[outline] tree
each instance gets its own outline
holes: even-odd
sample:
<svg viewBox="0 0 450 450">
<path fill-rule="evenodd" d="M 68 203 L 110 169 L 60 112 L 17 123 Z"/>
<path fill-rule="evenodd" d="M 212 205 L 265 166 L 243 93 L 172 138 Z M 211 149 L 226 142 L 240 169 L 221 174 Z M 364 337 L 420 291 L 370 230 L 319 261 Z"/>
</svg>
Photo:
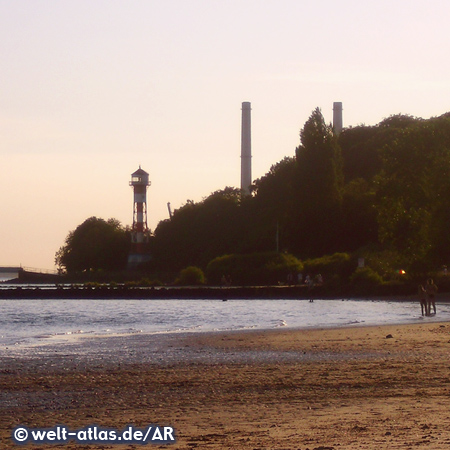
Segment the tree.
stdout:
<svg viewBox="0 0 450 450">
<path fill-rule="evenodd" d="M 287 157 L 272 166 L 267 174 L 255 181 L 254 186 L 255 196 L 251 205 L 245 205 L 252 208 L 252 212 L 249 219 L 253 224 L 251 233 L 248 238 L 252 244 L 251 252 L 259 251 L 264 252 L 276 250 L 277 244 L 277 240 L 276 236 L 278 235 L 278 249 L 282 251 L 290 246 L 286 231 L 291 220 L 294 207 L 293 203 L 294 191 L 294 185 L 296 174 L 296 160 L 292 157 Z"/>
<path fill-rule="evenodd" d="M 340 134 L 338 142 L 342 150 L 342 155 L 344 164 L 343 168 L 346 183 L 355 179 L 362 178 L 370 182 L 382 169 L 382 161 L 380 153 L 384 147 L 392 142 L 408 128 L 423 121 L 421 119 L 406 115 L 399 114 L 390 116 L 374 126 L 369 126 L 361 125 L 354 127 L 347 128 Z"/>
<path fill-rule="evenodd" d="M 303 265 L 299 260 L 292 255 L 278 252 L 265 252 L 263 253 L 239 254 L 231 254 L 218 257 L 209 262 L 207 269 L 208 282 L 212 284 L 221 284 L 224 275 L 233 285 L 274 285 L 280 282 L 285 282 L 288 278 L 289 274 L 296 274 L 302 271 Z"/>
<path fill-rule="evenodd" d="M 243 198 L 238 189 L 228 188 L 215 192 L 198 204 L 190 201 L 174 213 L 173 218 L 159 223 L 152 242 L 155 257 L 153 264 L 156 269 L 177 271 L 192 264 L 204 268 L 211 259 L 228 254 L 245 254 L 272 251 L 277 248 L 303 258 L 314 258 L 338 252 L 364 252 L 364 247 L 374 253 L 386 251 L 412 262 L 423 261 L 449 265 L 450 235 L 447 228 L 450 221 L 450 203 L 447 198 L 450 191 L 450 112 L 438 118 L 425 120 L 403 115 L 394 115 L 371 127 L 361 126 L 344 130 L 337 139 L 333 134 L 331 126 L 326 124 L 319 108 L 315 108 L 300 134 L 301 142 L 294 157 L 287 157 L 272 166 L 269 172 L 254 183 L 252 196 Z"/>
<path fill-rule="evenodd" d="M 346 184 L 352 180 L 362 178 L 369 181 L 381 170 L 382 163 L 379 153 L 380 147 L 380 132 L 377 126 L 368 126 L 360 125 L 360 126 L 344 129 L 339 136 L 339 144 L 342 150 L 343 164 L 343 171 Z"/>
<path fill-rule="evenodd" d="M 181 270 L 179 276 L 175 281 L 175 284 L 183 286 L 191 286 L 202 285 L 206 283 L 204 272 L 199 268 L 194 266 L 190 266 Z"/>
<path fill-rule="evenodd" d="M 179 209 L 175 210 L 171 219 L 160 222 L 155 230 L 152 250 L 155 256 L 154 268 L 161 270 L 171 270 L 176 271 L 191 265 L 203 267 L 213 258 L 231 252 L 239 245 L 242 234 L 241 207 L 241 193 L 239 189 L 227 187 L 222 190 L 216 191 L 199 203 L 189 201 Z"/>
<path fill-rule="evenodd" d="M 331 125 L 326 125 L 320 109 L 316 107 L 301 132 L 301 144 L 296 150 L 297 170 L 295 201 L 295 209 L 291 223 L 291 238 L 295 253 L 308 257 L 319 256 L 339 250 L 339 242 L 342 225 L 342 195 L 343 179 L 341 151 L 336 138 L 333 134 Z"/>
<path fill-rule="evenodd" d="M 122 226 L 116 219 L 105 220 L 97 217 L 91 217 L 86 220 L 73 231 L 69 232 L 64 244 L 56 253 L 55 258 L 55 262 L 61 271 L 65 271 L 69 274 L 80 272 L 100 270 L 109 271 L 121 270 L 125 268 L 130 248 L 130 231 Z"/>
<path fill-rule="evenodd" d="M 380 240 L 384 245 L 393 248 L 407 256 L 412 263 L 431 257 L 446 258 L 450 250 L 450 241 L 448 237 L 448 219 L 450 215 L 447 197 L 450 186 L 450 118 L 443 117 L 416 123 L 406 128 L 383 149 L 383 169 L 377 179 L 378 215 Z"/>
<path fill-rule="evenodd" d="M 342 207 L 343 219 L 343 231 L 341 241 L 343 249 L 351 252 L 369 244 L 378 242 L 378 231 L 377 212 L 375 202 L 375 191 L 373 184 L 362 178 L 358 178 L 351 181 L 344 186 Z"/>
</svg>

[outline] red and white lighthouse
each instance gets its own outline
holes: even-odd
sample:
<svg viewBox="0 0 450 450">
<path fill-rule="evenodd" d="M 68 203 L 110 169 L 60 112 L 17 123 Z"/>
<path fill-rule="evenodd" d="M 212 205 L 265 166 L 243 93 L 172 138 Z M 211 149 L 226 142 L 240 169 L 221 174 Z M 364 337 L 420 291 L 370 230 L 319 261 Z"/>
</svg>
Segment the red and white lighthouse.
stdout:
<svg viewBox="0 0 450 450">
<path fill-rule="evenodd" d="M 135 268 L 140 264 L 149 260 L 150 258 L 145 245 L 148 241 L 147 212 L 147 203 L 146 196 L 148 185 L 150 187 L 149 174 L 143 170 L 139 165 L 139 169 L 131 175 L 131 180 L 129 184 L 133 187 L 134 195 L 133 218 L 132 234 L 131 236 L 132 242 L 131 251 L 128 260 L 128 264 L 129 268 Z"/>
</svg>

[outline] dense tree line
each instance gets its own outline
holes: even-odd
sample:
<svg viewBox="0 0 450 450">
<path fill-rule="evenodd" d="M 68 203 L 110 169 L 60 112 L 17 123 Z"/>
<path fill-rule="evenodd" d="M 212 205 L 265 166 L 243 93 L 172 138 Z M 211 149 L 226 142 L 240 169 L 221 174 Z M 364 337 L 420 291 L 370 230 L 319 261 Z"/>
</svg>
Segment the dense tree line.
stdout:
<svg viewBox="0 0 450 450">
<path fill-rule="evenodd" d="M 172 218 L 160 222 L 154 232 L 150 244 L 153 258 L 146 269 L 150 271 L 177 271 L 188 266 L 206 267 L 211 260 L 222 255 L 260 253 L 277 251 L 290 253 L 303 260 L 341 252 L 370 257 L 389 254 L 396 263 L 408 268 L 435 267 L 449 262 L 450 248 L 450 236 L 447 230 L 450 219 L 450 203 L 447 197 L 450 186 L 450 114 L 426 120 L 403 115 L 392 116 L 373 126 L 362 125 L 345 129 L 339 136 L 334 136 L 331 125 L 325 123 L 321 110 L 316 108 L 300 132 L 300 143 L 292 156 L 288 156 L 271 167 L 267 174 L 254 182 L 251 196 L 245 196 L 236 188 L 227 187 L 211 194 L 200 202 L 187 201 L 185 205 L 174 211 Z M 70 260 L 76 257 L 68 249 L 74 242 L 76 232 L 72 232 L 57 256 L 57 262 L 68 270 L 79 267 Z M 122 241 L 117 238 L 117 244 L 122 249 L 116 265 L 124 264 Z"/>
<path fill-rule="evenodd" d="M 96 217 L 91 217 L 86 220 L 74 230 L 69 233 L 64 244 L 56 253 L 55 258 L 55 262 L 60 270 L 71 274 L 98 271 L 108 271 L 110 272 L 123 270 L 126 266 L 128 255 L 130 249 L 131 233 L 129 229 L 125 228 L 115 219 L 104 220 Z"/>
<path fill-rule="evenodd" d="M 447 198 L 450 179 L 450 114 L 426 120 L 403 115 L 392 116 L 373 126 L 362 125 L 345 129 L 338 137 L 334 136 L 330 125 L 326 124 L 320 110 L 315 109 L 301 131 L 300 144 L 293 155 L 273 165 L 267 174 L 254 182 L 252 197 L 241 197 L 239 190 L 228 188 L 214 193 L 199 203 L 190 202 L 175 212 L 172 219 L 161 222 L 155 230 L 153 241 L 158 261 L 164 259 L 165 266 L 177 268 L 190 264 L 203 266 L 214 257 L 226 254 L 262 252 L 277 250 L 289 252 L 303 260 L 337 252 L 356 252 L 363 256 L 376 253 L 390 253 L 402 267 L 422 265 L 437 266 L 448 263 L 450 252 L 450 237 L 446 231 L 450 220 L 450 203 Z"/>
</svg>

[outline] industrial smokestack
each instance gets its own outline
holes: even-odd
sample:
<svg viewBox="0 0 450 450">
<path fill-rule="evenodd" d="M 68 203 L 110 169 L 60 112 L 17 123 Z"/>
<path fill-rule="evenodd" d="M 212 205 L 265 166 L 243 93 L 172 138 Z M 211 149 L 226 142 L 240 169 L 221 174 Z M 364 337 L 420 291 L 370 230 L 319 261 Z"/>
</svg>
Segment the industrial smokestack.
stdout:
<svg viewBox="0 0 450 450">
<path fill-rule="evenodd" d="M 250 195 L 250 187 L 252 182 L 251 167 L 251 102 L 242 102 L 242 117 L 241 140 L 241 190 L 246 195 Z"/>
<path fill-rule="evenodd" d="M 343 113 L 342 102 L 334 102 L 333 105 L 333 131 L 336 136 L 340 136 L 338 135 L 342 132 L 343 126 Z"/>
</svg>

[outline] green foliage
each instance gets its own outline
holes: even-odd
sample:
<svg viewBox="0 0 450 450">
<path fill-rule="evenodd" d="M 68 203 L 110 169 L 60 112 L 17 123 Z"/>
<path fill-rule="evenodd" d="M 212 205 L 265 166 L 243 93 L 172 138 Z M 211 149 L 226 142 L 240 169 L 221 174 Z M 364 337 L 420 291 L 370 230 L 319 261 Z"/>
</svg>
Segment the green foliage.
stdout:
<svg viewBox="0 0 450 450">
<path fill-rule="evenodd" d="M 269 284 L 286 279 L 286 268 L 267 268 L 264 258 L 247 256 L 280 251 L 308 260 L 306 266 L 310 272 L 316 271 L 311 259 L 340 252 L 352 253 L 366 259 L 366 265 L 383 278 L 384 282 L 396 281 L 399 269 L 404 269 L 412 279 L 431 272 L 443 265 L 450 265 L 450 203 L 447 196 L 450 191 L 450 113 L 426 120 L 403 115 L 394 115 L 373 126 L 362 125 L 346 129 L 336 138 L 324 120 L 320 109 L 316 108 L 302 128 L 300 135 L 301 143 L 293 156 L 287 157 L 272 166 L 267 174 L 254 182 L 251 196 L 242 197 L 239 189 L 229 187 L 215 192 L 198 203 L 190 201 L 174 212 L 172 219 L 160 222 L 150 243 L 153 259 L 147 265 L 145 275 L 155 274 L 164 281 L 172 280 L 183 267 L 196 266 L 204 269 L 210 260 L 211 282 L 218 283 L 223 274 L 229 274 L 237 284 Z M 120 270 L 125 266 L 130 244 L 128 232 L 115 221 L 106 221 L 93 217 L 71 232 L 56 255 L 56 264 L 67 273 Z M 349 274 L 344 269 L 340 275 L 333 274 L 332 264 L 320 263 L 317 273 L 344 280 Z"/>
<path fill-rule="evenodd" d="M 146 287 L 150 287 L 163 286 L 163 284 L 160 280 L 156 279 L 142 278 L 139 282 L 139 286 Z"/>
<path fill-rule="evenodd" d="M 381 247 L 373 249 L 361 249 L 357 256 L 364 258 L 365 266 L 370 268 L 378 274 L 386 281 L 395 280 L 399 278 L 399 270 L 404 270 L 408 273 L 411 262 L 401 253 L 391 249 L 384 249 Z"/>
<path fill-rule="evenodd" d="M 297 166 L 295 158 L 290 157 L 286 157 L 278 163 L 272 166 L 269 172 L 261 178 L 255 181 L 254 186 L 254 191 L 255 195 L 251 207 L 251 216 L 249 222 L 253 222 L 252 232 L 248 234 L 248 240 L 251 246 L 251 251 L 267 251 L 276 249 L 276 235 L 278 229 L 278 246 L 281 251 L 291 246 L 287 234 L 287 229 L 289 224 L 292 219 L 292 214 L 295 208 L 294 202 L 295 194 L 294 183 L 296 178 Z"/>
<path fill-rule="evenodd" d="M 369 288 L 383 285 L 383 279 L 379 274 L 369 267 L 364 267 L 362 268 L 357 268 L 350 278 L 351 285 L 356 285 L 362 287 Z"/>
<path fill-rule="evenodd" d="M 129 230 L 121 226 L 120 222 L 115 219 L 110 219 L 106 221 L 95 217 L 91 217 L 86 220 L 73 231 L 69 233 L 65 241 L 65 245 L 60 248 L 55 256 L 55 262 L 61 271 L 65 271 L 69 274 L 81 272 L 104 271 L 114 271 L 123 270 L 126 266 L 130 245 L 130 235 Z"/>
<path fill-rule="evenodd" d="M 378 140 L 379 134 L 379 130 L 375 127 L 361 125 L 356 127 L 346 129 L 340 134 L 338 142 L 342 149 L 343 165 L 343 171 L 345 182 L 349 182 L 355 179 L 360 178 L 369 181 L 381 170 L 382 162 L 379 155 L 380 143 Z"/>
<path fill-rule="evenodd" d="M 450 186 L 450 118 L 439 118 L 426 121 L 420 121 L 402 130 L 395 140 L 388 143 L 383 149 L 383 168 L 377 178 L 377 194 L 379 233 L 381 243 L 397 250 L 413 261 L 424 259 L 430 254 L 439 255 L 437 259 L 448 256 L 450 249 L 450 240 L 442 221 L 450 217 L 450 210 L 447 197 Z"/>
<path fill-rule="evenodd" d="M 303 256 L 320 256 L 332 250 L 338 250 L 340 246 L 339 239 L 342 232 L 342 195 L 343 179 L 341 151 L 333 134 L 331 126 L 326 125 L 320 109 L 316 108 L 306 123 L 301 133 L 301 144 L 296 151 L 297 168 L 294 205 L 289 226 L 291 246 L 294 252 Z"/>
<path fill-rule="evenodd" d="M 421 260 L 414 261 L 407 267 L 406 272 L 408 279 L 424 282 L 422 281 L 430 277 L 430 265 L 429 261 Z"/>
<path fill-rule="evenodd" d="M 179 276 L 175 282 L 176 285 L 190 286 L 197 285 L 201 285 L 205 284 L 205 276 L 202 270 L 198 267 L 190 266 L 182 270 L 181 269 Z"/>
<path fill-rule="evenodd" d="M 429 266 L 448 263 L 450 252 L 450 234 L 447 230 L 450 219 L 450 202 L 446 201 L 450 186 L 450 114 L 428 120 L 401 115 L 391 116 L 374 126 L 361 126 L 345 129 L 337 140 L 317 107 L 313 112 L 301 131 L 301 144 L 296 150 L 295 158 L 287 157 L 271 167 L 269 173 L 254 182 L 253 196 L 242 199 L 239 190 L 230 188 L 212 194 L 200 203 L 189 202 L 177 211 L 172 220 L 160 223 L 155 234 L 158 265 L 174 269 L 193 264 L 205 267 L 208 261 L 223 254 L 262 252 L 282 250 L 307 259 L 337 252 L 355 252 L 361 247 L 382 244 L 382 250 L 396 253 L 403 257 L 402 268 L 423 263 Z M 391 267 L 380 268 L 380 273 L 388 280 L 393 278 Z"/>
<path fill-rule="evenodd" d="M 326 125 L 322 114 L 319 108 L 316 108 L 311 115 L 301 132 L 301 145 L 297 148 L 296 153 L 298 168 L 299 186 L 302 190 L 300 193 L 302 198 L 313 204 L 315 200 L 319 200 L 321 205 L 325 206 L 332 205 L 341 200 L 341 190 L 343 182 L 342 169 L 342 160 L 341 151 L 334 136 L 330 125 Z"/>
<path fill-rule="evenodd" d="M 209 263 L 206 270 L 208 279 L 211 284 L 220 284 L 223 276 L 231 278 L 232 284 L 237 285 L 272 285 L 286 281 L 289 273 L 295 273 L 302 272 L 303 268 L 302 262 L 290 254 L 271 252 L 264 253 L 242 254 L 227 255 L 216 258 Z"/>
<path fill-rule="evenodd" d="M 243 219 L 241 204 L 241 190 L 226 187 L 223 191 L 216 191 L 199 203 L 189 201 L 179 209 L 175 210 L 172 218 L 159 223 L 155 231 L 152 247 L 152 252 L 158 265 L 157 269 L 180 270 L 184 267 L 191 265 L 203 267 L 213 258 L 231 251 L 242 244 L 241 238 L 246 228 L 246 223 Z"/>
<path fill-rule="evenodd" d="M 97 289 L 103 286 L 105 286 L 101 283 L 97 282 L 85 282 L 83 286 L 88 289 Z"/>
<path fill-rule="evenodd" d="M 421 122 L 421 120 L 407 115 L 393 115 L 374 126 L 368 126 L 362 125 L 350 128 L 344 130 L 339 137 L 339 143 L 342 149 L 342 153 L 344 161 L 344 171 L 345 181 L 349 182 L 357 178 L 362 178 L 370 182 L 381 170 L 383 166 L 381 151 L 384 147 L 397 139 L 403 132 L 407 128 Z"/>
<path fill-rule="evenodd" d="M 331 255 L 326 255 L 322 257 L 304 261 L 304 267 L 305 275 L 309 275 L 313 277 L 319 274 L 323 276 L 325 282 L 332 279 L 336 282 L 338 279 L 342 282 L 346 282 L 351 274 L 353 273 L 356 263 L 349 253 L 336 253 Z"/>
<path fill-rule="evenodd" d="M 354 251 L 370 242 L 377 242 L 378 236 L 377 211 L 375 201 L 375 190 L 373 184 L 362 178 L 356 178 L 346 184 L 344 189 L 342 206 L 343 214 L 343 227 L 344 231 L 341 237 L 342 247 L 347 251 Z"/>
</svg>

